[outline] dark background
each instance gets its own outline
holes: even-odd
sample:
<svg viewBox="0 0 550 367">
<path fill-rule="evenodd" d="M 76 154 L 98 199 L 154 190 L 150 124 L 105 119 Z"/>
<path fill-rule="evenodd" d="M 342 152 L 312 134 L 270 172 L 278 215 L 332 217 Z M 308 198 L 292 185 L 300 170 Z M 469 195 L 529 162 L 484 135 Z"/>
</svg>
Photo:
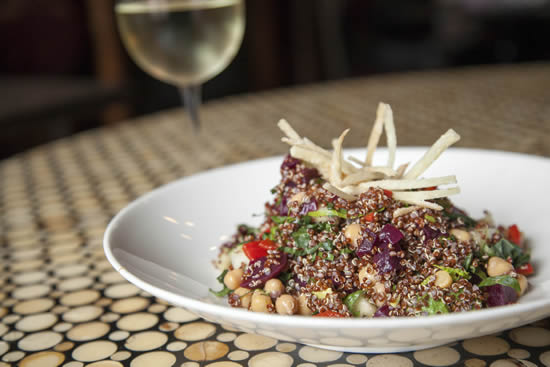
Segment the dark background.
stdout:
<svg viewBox="0 0 550 367">
<path fill-rule="evenodd" d="M 247 0 L 247 27 L 243 43 L 238 55 L 228 68 L 203 87 L 203 99 L 208 100 L 229 95 L 320 81 L 384 73 L 459 67 L 467 65 L 513 63 L 550 60 L 550 0 L 441 0 L 435 1 L 395 0 Z M 113 0 L 3 0 L 0 4 L 0 146 L 0 158 L 4 158 L 35 145 L 80 131 L 180 105 L 180 99 L 176 89 L 151 78 L 141 71 L 128 57 L 119 40 L 114 19 Z"/>
</svg>

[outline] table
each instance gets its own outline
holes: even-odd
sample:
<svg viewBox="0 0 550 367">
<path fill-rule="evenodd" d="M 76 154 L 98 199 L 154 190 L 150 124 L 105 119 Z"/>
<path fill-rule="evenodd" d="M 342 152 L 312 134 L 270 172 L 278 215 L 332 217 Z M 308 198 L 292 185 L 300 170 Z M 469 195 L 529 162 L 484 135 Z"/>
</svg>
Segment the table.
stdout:
<svg viewBox="0 0 550 367">
<path fill-rule="evenodd" d="M 0 162 L 0 231 L 1 235 L 0 314 L 0 365 L 80 367 L 85 366 L 214 366 L 365 366 L 458 365 L 475 366 L 550 365 L 550 318 L 512 331 L 421 352 L 381 355 L 341 354 L 242 333 L 200 320 L 188 312 L 157 299 L 128 283 L 112 269 L 103 254 L 102 237 L 106 224 L 115 213 L 135 198 L 164 183 L 213 167 L 286 152 L 275 124 L 280 117 L 286 117 L 297 129 L 324 145 L 347 126 L 358 132 L 350 135 L 348 146 L 364 146 L 379 100 L 393 105 L 400 145 L 429 145 L 448 127 L 454 127 L 464 137 L 458 146 L 479 147 L 550 156 L 550 64 L 526 64 L 514 66 L 485 67 L 369 77 L 226 98 L 208 103 L 202 110 L 203 129 L 197 134 L 192 133 L 181 109 L 171 110 L 63 139 Z"/>
</svg>

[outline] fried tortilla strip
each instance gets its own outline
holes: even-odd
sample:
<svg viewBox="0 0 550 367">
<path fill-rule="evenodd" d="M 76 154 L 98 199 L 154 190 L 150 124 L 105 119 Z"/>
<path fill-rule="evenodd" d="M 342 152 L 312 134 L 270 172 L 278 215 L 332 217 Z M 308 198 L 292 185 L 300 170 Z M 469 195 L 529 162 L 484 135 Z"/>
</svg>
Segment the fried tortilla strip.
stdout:
<svg viewBox="0 0 550 367">
<path fill-rule="evenodd" d="M 399 208 L 393 211 L 393 218 L 396 218 L 403 215 L 408 214 L 416 210 L 421 208 L 421 206 L 415 205 L 412 206 Z"/>
<path fill-rule="evenodd" d="M 450 129 L 438 139 L 415 165 L 404 175 L 404 179 L 415 179 L 418 177 L 428 169 L 434 161 L 438 159 L 441 154 L 449 147 L 455 143 L 460 140 L 460 136 L 452 129 Z"/>
<path fill-rule="evenodd" d="M 327 182 L 323 184 L 323 188 L 337 196 L 349 201 L 353 201 L 357 200 L 357 196 L 351 195 L 341 190 Z"/>
<path fill-rule="evenodd" d="M 397 190 L 397 191 L 426 188 L 442 185 L 457 184 L 456 176 L 445 176 L 443 177 L 431 178 L 415 180 L 395 179 L 382 180 L 366 182 L 363 182 L 357 185 L 354 189 L 349 191 L 350 193 L 357 194 L 366 191 L 371 187 L 378 187 L 389 190 Z M 426 192 L 430 192 L 428 191 L 422 191 L 419 193 Z"/>
<path fill-rule="evenodd" d="M 374 153 L 378 144 L 383 131 L 385 115 L 386 111 L 389 106 L 383 103 L 379 103 L 377 110 L 376 118 L 374 123 L 368 140 L 367 149 L 367 153 L 364 164 L 367 166 L 371 166 L 372 164 Z"/>
<path fill-rule="evenodd" d="M 331 167 L 329 181 L 332 185 L 336 186 L 340 186 L 342 181 L 342 174 L 343 160 L 342 147 L 345 136 L 349 133 L 350 129 L 345 129 L 342 133 L 336 142 L 334 148 L 332 156 Z"/>
</svg>

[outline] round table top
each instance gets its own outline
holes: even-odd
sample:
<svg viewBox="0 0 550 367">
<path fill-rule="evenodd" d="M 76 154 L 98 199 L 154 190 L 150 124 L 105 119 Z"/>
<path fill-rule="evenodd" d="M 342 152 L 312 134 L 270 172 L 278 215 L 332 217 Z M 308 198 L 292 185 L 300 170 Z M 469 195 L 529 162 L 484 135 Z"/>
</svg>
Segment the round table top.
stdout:
<svg viewBox="0 0 550 367">
<path fill-rule="evenodd" d="M 203 126 L 200 132 L 194 134 L 181 109 L 167 111 L 69 137 L 15 156 L 0 163 L 0 231 L 1 235 L 0 312 L 0 366 L 132 366 L 301 366 L 431 366 L 458 365 L 475 366 L 550 365 L 550 318 L 522 328 L 425 351 L 382 355 L 362 355 L 317 350 L 297 344 L 246 334 L 201 320 L 192 314 L 153 297 L 125 281 L 105 259 L 102 246 L 103 231 L 112 216 L 134 199 L 160 185 L 209 168 L 246 160 L 285 153 L 288 149 L 281 141 L 276 122 L 284 116 L 300 132 L 325 146 L 346 127 L 357 131 L 346 143 L 350 146 L 364 146 L 380 100 L 393 106 L 399 145 L 429 145 L 451 126 L 462 135 L 461 146 L 503 150 L 550 156 L 550 64 L 527 64 L 514 66 L 482 67 L 455 70 L 375 76 L 231 97 L 210 102 L 202 107 Z"/>
</svg>

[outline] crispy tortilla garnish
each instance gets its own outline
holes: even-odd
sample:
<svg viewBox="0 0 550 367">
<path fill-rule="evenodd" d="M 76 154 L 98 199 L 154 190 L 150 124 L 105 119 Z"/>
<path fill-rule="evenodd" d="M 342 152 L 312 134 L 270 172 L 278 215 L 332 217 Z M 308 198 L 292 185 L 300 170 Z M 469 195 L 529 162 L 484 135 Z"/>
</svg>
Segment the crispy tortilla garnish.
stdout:
<svg viewBox="0 0 550 367">
<path fill-rule="evenodd" d="M 323 184 L 323 188 L 337 196 L 349 201 L 354 201 L 358 198 L 354 196 L 340 190 L 334 186 L 327 182 Z"/>
<path fill-rule="evenodd" d="M 317 145 L 306 137 L 301 137 L 286 120 L 280 120 L 277 126 L 287 135 L 281 140 L 290 145 L 290 153 L 292 157 L 299 159 L 316 168 L 327 182 L 323 186 L 326 190 L 344 199 L 352 201 L 372 187 L 376 187 L 393 191 L 393 199 L 414 205 L 414 207 L 400 208 L 394 211 L 394 217 L 413 211 L 415 207 L 424 207 L 436 210 L 443 210 L 441 206 L 428 200 L 440 198 L 459 193 L 459 186 L 445 189 L 436 189 L 442 185 L 452 185 L 457 183 L 455 176 L 449 176 L 418 179 L 445 150 L 461 138 L 454 130 L 450 129 L 435 142 L 418 162 L 407 172 L 408 163 L 401 164 L 395 171 L 396 137 L 392 111 L 389 105 L 380 102 L 377 111 L 377 116 L 369 137 L 365 162 L 353 157 L 344 160 L 342 152 L 344 139 L 350 129 L 345 130 L 338 139 L 332 141 L 333 150 L 331 152 Z M 388 149 L 388 159 L 387 166 L 372 166 L 374 152 L 378 144 L 383 129 L 385 130 Z M 430 190 L 421 190 L 433 187 L 435 188 Z M 351 163 L 356 163 L 359 167 Z"/>
<path fill-rule="evenodd" d="M 412 206 L 399 208 L 393 211 L 393 218 L 397 218 L 398 217 L 412 212 L 416 210 L 421 208 L 421 206 L 414 205 Z"/>
<path fill-rule="evenodd" d="M 441 136 L 430 148 L 418 162 L 405 174 L 404 179 L 414 179 L 418 177 L 428 169 L 435 160 L 440 156 L 442 152 L 455 143 L 460 140 L 460 135 L 457 134 L 453 129 L 449 129 L 446 133 Z"/>
</svg>

